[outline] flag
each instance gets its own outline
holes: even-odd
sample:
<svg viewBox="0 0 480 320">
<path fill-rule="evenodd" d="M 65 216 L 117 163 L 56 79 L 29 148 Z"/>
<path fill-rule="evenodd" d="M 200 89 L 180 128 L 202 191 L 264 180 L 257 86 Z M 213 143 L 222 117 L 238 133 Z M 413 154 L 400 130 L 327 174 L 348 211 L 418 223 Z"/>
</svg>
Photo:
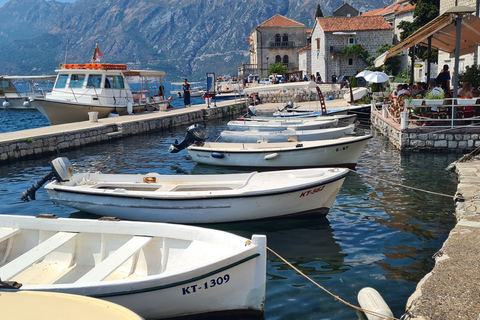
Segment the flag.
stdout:
<svg viewBox="0 0 480 320">
<path fill-rule="evenodd" d="M 100 58 L 104 56 L 102 52 L 100 50 L 98 46 L 98 44 L 96 44 L 96 45 L 93 56 L 92 61 L 92 63 L 100 62 Z"/>
<path fill-rule="evenodd" d="M 248 42 L 252 42 L 254 40 L 249 37 L 246 38 L 250 41 Z"/>
</svg>

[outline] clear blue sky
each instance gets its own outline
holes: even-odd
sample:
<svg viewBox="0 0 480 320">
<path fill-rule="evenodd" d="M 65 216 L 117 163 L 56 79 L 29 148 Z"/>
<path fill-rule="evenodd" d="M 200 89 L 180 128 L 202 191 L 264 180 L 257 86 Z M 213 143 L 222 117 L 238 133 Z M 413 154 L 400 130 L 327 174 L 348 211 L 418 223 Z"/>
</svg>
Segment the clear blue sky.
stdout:
<svg viewBox="0 0 480 320">
<path fill-rule="evenodd" d="M 10 1 L 8 0 L 0 0 L 0 7 L 1 7 L 6 3 Z M 77 0 L 57 0 L 55 1 L 62 2 L 74 2 Z M 52 0 L 48 0 L 46 1 L 50 1 Z"/>
</svg>

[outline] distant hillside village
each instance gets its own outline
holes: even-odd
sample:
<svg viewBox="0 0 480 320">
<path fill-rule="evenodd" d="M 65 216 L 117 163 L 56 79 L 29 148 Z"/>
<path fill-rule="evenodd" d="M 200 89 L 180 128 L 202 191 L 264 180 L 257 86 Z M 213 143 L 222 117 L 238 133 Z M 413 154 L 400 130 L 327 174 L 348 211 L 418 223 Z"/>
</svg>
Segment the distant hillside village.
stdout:
<svg viewBox="0 0 480 320">
<path fill-rule="evenodd" d="M 287 68 L 287 74 L 296 76 L 301 79 L 305 76 L 309 78 L 313 76 L 317 79 L 321 78 L 325 82 L 331 82 L 334 78 L 338 79 L 342 76 L 354 76 L 360 71 L 369 66 L 365 56 L 378 56 L 377 50 L 383 45 L 396 45 L 400 43 L 400 35 L 403 30 L 397 27 L 402 20 L 412 22 L 414 18 L 413 11 L 415 7 L 406 0 L 400 0 L 390 5 L 365 13 L 361 13 L 349 4 L 344 2 L 330 17 L 317 17 L 314 22 L 313 29 L 307 29 L 305 25 L 281 15 L 277 14 L 253 29 L 248 36 L 250 57 L 250 63 L 242 62 L 238 67 L 239 78 L 245 78 L 249 75 L 267 76 L 270 65 L 280 62 Z M 477 17 L 479 13 L 479 2 L 474 0 L 440 0 L 440 14 L 454 6 L 465 5 L 476 9 Z M 464 72 L 466 67 L 473 64 L 478 64 L 479 50 L 473 53 L 461 56 L 459 68 L 460 72 Z M 415 61 L 414 79 L 418 82 L 426 72 L 425 61 Z M 451 70 L 454 62 L 447 53 L 438 52 L 438 65 L 451 64 Z M 352 54 L 346 53 L 346 47 L 360 45 L 367 54 Z M 406 69 L 408 62 L 408 58 L 406 50 L 401 57 L 401 70 Z M 436 77 L 437 69 L 436 65 L 431 68 L 431 77 Z"/>
</svg>

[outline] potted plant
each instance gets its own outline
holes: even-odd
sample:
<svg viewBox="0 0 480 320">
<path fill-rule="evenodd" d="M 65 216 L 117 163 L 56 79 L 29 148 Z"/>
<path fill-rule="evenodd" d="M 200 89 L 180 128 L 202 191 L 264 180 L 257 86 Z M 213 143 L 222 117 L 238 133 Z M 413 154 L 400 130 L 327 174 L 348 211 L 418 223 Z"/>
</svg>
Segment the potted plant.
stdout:
<svg viewBox="0 0 480 320">
<path fill-rule="evenodd" d="M 422 105 L 423 101 L 424 101 L 422 96 L 420 95 L 416 95 L 418 96 L 412 97 L 411 105 L 418 106 Z"/>
<path fill-rule="evenodd" d="M 426 93 L 425 98 L 425 103 L 428 105 L 443 105 L 444 93 L 445 92 L 434 91 L 430 90 Z"/>
</svg>

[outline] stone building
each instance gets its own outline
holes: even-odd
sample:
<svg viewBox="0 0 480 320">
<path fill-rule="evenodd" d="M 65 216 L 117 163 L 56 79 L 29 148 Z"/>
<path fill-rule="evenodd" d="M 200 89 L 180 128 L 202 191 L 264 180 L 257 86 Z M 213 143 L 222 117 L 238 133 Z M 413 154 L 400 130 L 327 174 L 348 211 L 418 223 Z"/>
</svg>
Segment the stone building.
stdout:
<svg viewBox="0 0 480 320">
<path fill-rule="evenodd" d="M 357 17 L 321 18 L 317 18 L 312 31 L 311 42 L 311 70 L 314 75 L 320 74 L 324 81 L 329 81 L 334 73 L 337 77 L 345 75 L 350 76 L 354 76 L 358 70 L 362 70 L 367 66 L 366 61 L 358 55 L 352 55 L 348 56 L 341 53 L 342 49 L 347 46 L 360 45 L 367 51 L 370 56 L 375 54 L 377 49 L 384 43 L 392 44 L 393 28 L 385 19 L 380 16 L 375 16 L 367 17 L 359 16 Z"/>
<path fill-rule="evenodd" d="M 359 16 L 361 13 L 350 5 L 344 2 L 342 2 L 342 4 L 339 8 L 334 11 L 333 10 L 332 16 L 335 17 L 352 17 Z"/>
<path fill-rule="evenodd" d="M 273 64 L 280 62 L 287 67 L 287 73 L 298 72 L 299 66 L 298 51 L 307 45 L 307 33 L 306 26 L 303 24 L 278 14 L 277 14 L 261 24 L 251 31 L 249 35 L 250 47 L 249 46 L 250 56 L 250 64 L 242 63 L 239 67 L 239 78 L 245 78 L 249 73 L 265 76 L 268 74 L 268 67 Z"/>
<path fill-rule="evenodd" d="M 301 73 L 301 77 L 305 76 L 306 75 L 308 79 L 312 73 L 311 70 L 311 44 L 310 44 L 305 47 L 301 49 L 298 51 L 299 59 L 299 70 Z"/>
<path fill-rule="evenodd" d="M 474 15 L 480 17 L 479 10 L 480 12 L 480 1 L 476 0 L 440 0 L 440 8 L 439 13 L 440 15 L 449 9 L 455 6 L 467 6 L 475 9 Z M 477 65 L 479 64 L 480 47 L 477 47 L 476 52 L 469 54 L 463 55 L 459 57 L 459 72 L 462 73 L 466 71 L 466 66 Z M 439 51 L 438 58 L 438 73 L 442 69 L 445 64 L 449 65 L 449 69 L 451 73 L 453 80 L 453 75 L 455 59 L 451 58 L 449 54 L 441 51 Z M 431 74 L 430 77 L 436 77 L 437 74 Z"/>
</svg>

